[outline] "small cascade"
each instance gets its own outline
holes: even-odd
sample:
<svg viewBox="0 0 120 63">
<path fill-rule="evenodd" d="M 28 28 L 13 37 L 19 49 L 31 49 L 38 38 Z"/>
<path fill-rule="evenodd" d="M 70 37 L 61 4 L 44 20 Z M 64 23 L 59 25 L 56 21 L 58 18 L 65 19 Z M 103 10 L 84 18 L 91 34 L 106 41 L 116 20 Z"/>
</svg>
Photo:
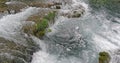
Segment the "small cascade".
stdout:
<svg viewBox="0 0 120 63">
<path fill-rule="evenodd" d="M 91 4 L 89 0 L 41 0 L 42 2 L 53 3 L 59 3 L 60 1 L 60 6 L 58 6 L 59 10 L 57 8 L 57 15 L 55 19 L 55 23 L 50 25 L 48 29 L 53 30 L 50 32 L 45 34 L 45 36 L 41 39 L 38 38 L 34 36 L 25 34 L 22 30 L 21 30 L 24 25 L 27 24 L 26 19 L 32 15 L 36 14 L 41 11 L 39 10 L 50 10 L 54 8 L 54 5 L 49 8 L 40 8 L 30 7 L 26 9 L 24 9 L 20 12 L 15 14 L 6 15 L 2 17 L 0 17 L 0 61 L 1 62 L 5 63 L 5 61 L 3 60 L 10 61 L 10 63 L 20 63 L 29 63 L 27 62 L 34 63 L 98 63 L 99 59 L 99 53 L 104 51 L 109 53 L 110 55 L 110 63 L 120 63 L 120 20 L 118 10 L 111 10 L 108 5 L 110 5 L 109 2 L 106 6 L 102 4 L 107 2 L 98 3 L 98 8 L 100 5 L 100 9 L 96 11 L 96 7 L 92 6 L 97 4 Z M 114 8 L 114 5 L 110 7 Z M 9 2 L 6 3 L 9 4 Z M 114 2 L 113 0 L 111 1 Z M 31 23 L 33 22 L 28 22 Z"/>
<path fill-rule="evenodd" d="M 72 0 L 70 4 L 68 2 L 66 5 L 62 6 L 62 8 L 58 13 L 58 17 L 54 25 L 50 27 L 53 31 L 47 34 L 46 35 L 42 41 L 43 42 L 39 41 L 41 42 L 39 43 L 44 43 L 44 48 L 43 48 L 39 51 L 35 53 L 34 53 L 32 62 L 30 63 L 98 63 L 99 52 L 101 52 L 105 51 L 109 53 L 111 57 L 111 59 L 110 63 L 119 63 L 119 28 L 119 24 L 110 21 L 115 17 L 113 17 L 110 19 L 107 18 L 109 14 L 104 10 L 102 10 L 99 12 L 98 12 L 94 10 L 87 4 L 82 0 Z M 81 9 L 81 7 L 84 11 L 83 15 L 79 18 L 71 18 L 72 13 L 74 10 L 78 10 Z M 119 22 L 119 18 L 118 17 L 117 22 Z M 70 15 L 70 16 L 68 15 L 69 13 Z M 96 13 L 91 13 L 94 12 Z M 42 48 L 42 45 L 41 46 Z"/>
<path fill-rule="evenodd" d="M 38 11 L 38 9 L 37 8 L 33 8 L 31 7 L 27 9 L 23 12 L 17 13 L 18 14 L 13 14 L 5 16 L 3 16 L 0 20 L 0 37 L 3 37 L 7 39 L 19 42 L 18 39 L 19 37 L 20 41 L 24 39 L 24 38 L 21 37 L 21 40 L 20 38 L 19 34 L 20 36 L 20 31 L 22 27 L 22 25 L 24 25 L 26 19 L 33 14 L 37 13 Z"/>
<path fill-rule="evenodd" d="M 22 32 L 21 31 L 22 26 L 26 23 L 28 22 L 24 21 L 30 16 L 37 13 L 39 9 L 34 7 L 31 7 L 27 9 L 22 12 L 15 14 L 8 15 L 4 16 L 0 19 L 0 63 L 7 63 L 5 62 L 9 63 L 7 62 L 12 63 L 26 63 L 31 61 L 32 57 L 31 57 L 33 52 L 34 52 L 38 49 L 40 48 L 38 47 L 37 46 L 30 37 L 24 36 L 26 35 Z"/>
</svg>

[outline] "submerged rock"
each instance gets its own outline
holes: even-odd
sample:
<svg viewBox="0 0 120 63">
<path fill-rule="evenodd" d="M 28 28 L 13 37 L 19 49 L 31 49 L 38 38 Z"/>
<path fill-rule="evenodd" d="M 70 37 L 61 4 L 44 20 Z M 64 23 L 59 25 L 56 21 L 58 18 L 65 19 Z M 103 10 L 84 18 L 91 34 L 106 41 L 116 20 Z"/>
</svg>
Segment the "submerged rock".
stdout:
<svg viewBox="0 0 120 63">
<path fill-rule="evenodd" d="M 105 52 L 100 52 L 99 55 L 99 63 L 109 63 L 110 61 L 110 57 L 109 53 Z"/>
</svg>

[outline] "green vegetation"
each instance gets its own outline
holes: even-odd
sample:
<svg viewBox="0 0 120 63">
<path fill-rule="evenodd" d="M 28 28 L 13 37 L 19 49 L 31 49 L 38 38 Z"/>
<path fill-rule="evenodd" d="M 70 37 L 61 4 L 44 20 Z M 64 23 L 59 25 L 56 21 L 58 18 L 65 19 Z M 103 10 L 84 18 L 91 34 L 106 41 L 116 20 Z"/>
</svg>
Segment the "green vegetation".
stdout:
<svg viewBox="0 0 120 63">
<path fill-rule="evenodd" d="M 49 22 L 54 20 L 55 14 L 55 12 L 49 12 L 47 15 L 42 18 L 39 17 L 39 19 L 37 15 L 37 19 L 35 19 L 35 23 L 37 23 L 32 26 L 27 26 L 23 27 L 24 32 L 30 34 L 34 35 L 40 38 L 44 36 L 46 32 L 51 32 L 52 30 L 51 29 L 47 29 L 49 25 Z M 35 17 L 34 16 L 34 18 L 35 18 Z M 34 20 L 34 19 L 33 18 L 33 20 Z M 37 21 L 36 22 L 36 20 L 37 20 Z"/>
<path fill-rule="evenodd" d="M 4 12 L 7 8 L 7 5 L 5 4 L 6 0 L 0 0 L 0 12 Z"/>
<path fill-rule="evenodd" d="M 36 31 L 44 30 L 44 29 L 48 27 L 48 20 L 47 19 L 43 19 L 41 22 L 36 24 Z"/>
<path fill-rule="evenodd" d="M 0 3 L 4 3 L 8 0 L 0 0 Z"/>
<path fill-rule="evenodd" d="M 105 52 L 100 52 L 99 55 L 99 63 L 109 63 L 110 59 L 109 53 Z"/>
<path fill-rule="evenodd" d="M 47 32 L 52 32 L 52 30 L 51 29 L 47 29 Z"/>
<path fill-rule="evenodd" d="M 43 18 L 46 18 L 44 19 L 50 20 L 54 20 L 55 14 L 55 12 L 51 12 Z"/>
</svg>

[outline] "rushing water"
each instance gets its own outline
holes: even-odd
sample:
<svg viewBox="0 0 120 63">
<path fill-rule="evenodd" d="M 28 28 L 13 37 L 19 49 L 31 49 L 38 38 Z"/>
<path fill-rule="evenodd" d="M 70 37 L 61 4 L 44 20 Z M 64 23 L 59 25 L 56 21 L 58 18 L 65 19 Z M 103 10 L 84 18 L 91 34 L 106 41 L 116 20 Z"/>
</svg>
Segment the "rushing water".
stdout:
<svg viewBox="0 0 120 63">
<path fill-rule="evenodd" d="M 106 11 L 102 9 L 98 12 L 91 9 L 90 5 L 87 4 L 81 0 L 82 1 L 73 0 L 71 6 L 78 5 L 80 4 L 85 7 L 85 12 L 84 16 L 83 16 L 79 18 L 67 18 L 62 16 L 58 16 L 57 20 L 56 18 L 56 22 L 53 26 L 49 27 L 53 30 L 51 33 L 46 34 L 43 41 L 39 40 L 37 42 L 43 43 L 39 46 L 43 49 L 39 51 L 35 53 L 34 53 L 32 62 L 30 63 L 98 63 L 98 53 L 101 51 L 106 51 L 110 53 L 111 57 L 111 63 L 120 63 L 119 59 L 120 59 L 119 53 L 120 39 L 120 32 L 119 28 L 120 28 L 119 22 L 120 20 L 118 17 L 110 16 L 109 15 Z M 64 6 L 62 10 L 62 11 L 66 9 L 66 6 Z"/>
<path fill-rule="evenodd" d="M 85 7 L 85 13 L 82 17 L 78 18 L 69 18 L 61 16 L 58 15 L 57 19 L 56 17 L 56 21 L 55 24 L 50 27 L 52 30 L 52 32 L 46 34 L 43 40 L 41 40 L 33 36 L 33 40 L 42 48 L 39 51 L 34 53 L 33 58 L 31 63 L 98 63 L 98 53 L 101 51 L 105 51 L 109 52 L 111 57 L 111 62 L 109 63 L 120 63 L 120 49 L 119 51 L 120 45 L 120 18 L 118 17 L 113 16 L 109 14 L 108 13 L 107 11 L 103 9 L 99 10 L 99 12 L 92 10 L 92 9 L 88 3 L 88 1 L 86 0 L 69 0 L 73 3 L 71 3 L 72 8 L 74 8 L 79 4 Z M 19 35 L 20 29 L 25 20 L 31 15 L 34 14 L 33 11 L 35 12 L 35 9 L 37 13 L 37 9 L 35 8 L 30 8 L 20 13 L 13 15 L 4 16 L 1 20 L 0 18 L 0 36 L 8 39 L 15 40 L 20 40 L 20 39 Z M 70 5 L 65 5 L 67 6 L 63 6 L 63 8 L 59 11 L 65 11 L 69 9 L 67 7 Z M 18 37 L 19 37 L 19 39 L 17 39 Z M 68 0 L 64 0 L 66 1 Z M 15 36 L 19 36 L 17 37 Z M 21 39 L 23 39 L 22 37 Z"/>
<path fill-rule="evenodd" d="M 3 16 L 0 20 L 0 37 L 3 37 L 9 40 L 15 41 L 16 42 L 20 42 L 22 44 L 26 44 L 24 43 L 23 42 L 24 39 L 25 41 L 24 37 L 21 36 L 21 32 L 22 24 L 23 26 L 26 22 L 24 21 L 30 16 L 38 12 L 38 8 L 31 7 L 27 9 L 22 12 L 15 14 L 7 15 Z"/>
</svg>

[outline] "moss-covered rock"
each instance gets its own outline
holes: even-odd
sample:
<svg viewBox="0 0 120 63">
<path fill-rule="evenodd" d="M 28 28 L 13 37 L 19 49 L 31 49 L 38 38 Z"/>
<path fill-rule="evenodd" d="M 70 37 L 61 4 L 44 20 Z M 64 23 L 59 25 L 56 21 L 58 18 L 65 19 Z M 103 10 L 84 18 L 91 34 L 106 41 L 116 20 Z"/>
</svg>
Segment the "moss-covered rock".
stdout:
<svg viewBox="0 0 120 63">
<path fill-rule="evenodd" d="M 28 6 L 36 7 L 49 8 L 55 4 L 53 3 L 49 3 L 37 2 L 31 2 L 26 4 L 30 5 Z"/>
<path fill-rule="evenodd" d="M 7 11 L 7 5 L 4 3 L 0 3 L 0 13 L 4 13 L 2 12 Z"/>
<path fill-rule="evenodd" d="M 0 3 L 4 3 L 8 0 L 0 0 Z"/>
<path fill-rule="evenodd" d="M 46 32 L 44 31 L 40 31 L 36 33 L 36 36 L 40 38 L 45 35 Z"/>
<path fill-rule="evenodd" d="M 36 23 L 34 25 L 30 26 L 25 26 L 23 27 L 23 31 L 28 34 L 31 34 L 40 38 L 44 36 L 47 31 L 48 33 L 48 30 L 46 30 L 48 27 L 50 22 L 54 21 L 54 20 L 56 13 L 57 12 L 50 12 L 46 15 L 42 16 L 42 19 L 41 16 L 37 15 L 38 16 L 34 16 L 28 19 L 31 21 L 32 20 Z M 51 31 L 50 29 L 49 32 Z"/>
<path fill-rule="evenodd" d="M 6 2 L 6 3 L 9 13 L 12 9 L 14 12 L 15 13 L 17 13 L 21 11 L 21 9 L 26 8 L 28 5 L 25 3 L 17 1 L 14 1 L 10 2 Z"/>
<path fill-rule="evenodd" d="M 74 7 L 69 6 L 72 8 L 68 9 L 64 9 L 68 11 L 64 12 L 64 10 L 60 12 L 60 15 L 70 18 L 78 18 L 82 16 L 85 12 L 85 8 L 80 4 L 81 5 L 77 5 Z"/>
<path fill-rule="evenodd" d="M 0 38 L 0 63 L 21 63 L 30 62 L 32 58 L 33 52 L 38 51 L 36 50 L 40 48 L 32 41 L 33 40 L 28 38 L 27 40 L 26 38 L 27 42 L 26 46 L 12 41 L 7 40 L 1 37 Z"/>
<path fill-rule="evenodd" d="M 100 52 L 99 55 L 99 63 L 109 63 L 110 59 L 110 56 L 108 52 Z"/>
<path fill-rule="evenodd" d="M 56 14 L 55 10 L 54 12 L 50 12 L 43 18 L 49 20 L 54 20 Z"/>
<path fill-rule="evenodd" d="M 47 32 L 52 32 L 52 30 L 51 29 L 47 29 Z"/>
</svg>

